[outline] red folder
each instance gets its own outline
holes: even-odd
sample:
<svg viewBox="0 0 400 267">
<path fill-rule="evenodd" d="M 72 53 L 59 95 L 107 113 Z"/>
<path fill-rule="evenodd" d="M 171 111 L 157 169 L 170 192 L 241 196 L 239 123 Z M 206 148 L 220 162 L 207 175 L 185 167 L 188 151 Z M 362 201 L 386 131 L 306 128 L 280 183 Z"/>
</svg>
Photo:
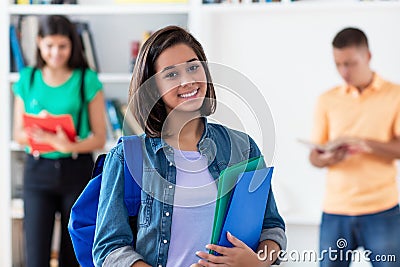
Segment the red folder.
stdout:
<svg viewBox="0 0 400 267">
<path fill-rule="evenodd" d="M 56 129 L 59 125 L 63 129 L 67 136 L 70 141 L 75 142 L 76 135 L 76 131 L 73 122 L 72 116 L 68 114 L 69 115 L 51 115 L 41 116 L 29 114 L 23 114 L 24 126 L 25 129 L 36 126 L 44 130 L 49 132 L 56 133 Z M 28 137 L 31 148 L 32 152 L 37 151 L 41 153 L 51 152 L 56 150 L 50 145 L 45 143 L 38 143 Z"/>
</svg>

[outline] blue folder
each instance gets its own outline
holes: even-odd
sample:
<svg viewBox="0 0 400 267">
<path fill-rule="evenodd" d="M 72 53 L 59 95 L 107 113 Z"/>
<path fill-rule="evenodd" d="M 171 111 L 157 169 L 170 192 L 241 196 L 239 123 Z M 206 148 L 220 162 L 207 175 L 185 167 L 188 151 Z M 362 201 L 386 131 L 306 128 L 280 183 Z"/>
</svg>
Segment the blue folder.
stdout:
<svg viewBox="0 0 400 267">
<path fill-rule="evenodd" d="M 272 179 L 273 167 L 270 167 L 257 170 L 245 172 L 240 174 L 232 195 L 230 201 L 218 244 L 222 246 L 229 247 L 233 246 L 227 239 L 227 231 L 244 242 L 255 251 L 257 249 L 264 219 L 264 216 Z"/>
<path fill-rule="evenodd" d="M 211 241 L 212 244 L 218 244 L 221 234 L 222 228 L 224 223 L 231 198 L 233 192 L 237 182 L 240 174 L 246 172 L 254 171 L 254 170 L 266 168 L 263 156 L 257 156 L 249 159 L 238 163 L 228 167 L 221 172 L 218 181 L 218 191 L 215 211 Z"/>
</svg>

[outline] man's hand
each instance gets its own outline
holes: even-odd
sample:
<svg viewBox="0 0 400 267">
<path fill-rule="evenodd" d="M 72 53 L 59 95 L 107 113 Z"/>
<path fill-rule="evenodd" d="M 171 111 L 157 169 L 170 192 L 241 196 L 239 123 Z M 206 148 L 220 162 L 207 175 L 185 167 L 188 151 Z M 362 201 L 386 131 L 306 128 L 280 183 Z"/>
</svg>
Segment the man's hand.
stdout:
<svg viewBox="0 0 400 267">
<path fill-rule="evenodd" d="M 344 160 L 348 154 L 348 147 L 346 146 L 342 146 L 335 150 L 327 152 L 321 152 L 315 149 L 312 150 L 310 154 L 310 161 L 314 166 L 319 167 L 325 167 L 333 165 L 338 163 Z"/>
<path fill-rule="evenodd" d="M 366 153 L 371 153 L 372 151 L 372 149 L 366 140 L 359 138 L 361 139 L 352 139 L 352 141 L 348 143 L 348 148 L 349 154 Z"/>
</svg>

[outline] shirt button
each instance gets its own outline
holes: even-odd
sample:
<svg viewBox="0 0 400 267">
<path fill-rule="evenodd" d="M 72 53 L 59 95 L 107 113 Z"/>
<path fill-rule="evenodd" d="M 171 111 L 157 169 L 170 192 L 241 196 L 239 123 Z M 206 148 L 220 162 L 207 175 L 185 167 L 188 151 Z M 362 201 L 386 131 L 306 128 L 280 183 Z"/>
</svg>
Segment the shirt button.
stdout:
<svg viewBox="0 0 400 267">
<path fill-rule="evenodd" d="M 165 238 L 163 241 L 164 245 L 165 244 L 168 242 Z"/>
<path fill-rule="evenodd" d="M 161 263 L 159 266 L 158 264 L 158 267 L 162 267 Z"/>
<path fill-rule="evenodd" d="M 170 214 L 171 213 L 167 212 L 164 214 L 168 217 Z"/>
<path fill-rule="evenodd" d="M 169 166 L 172 166 L 174 164 L 171 162 L 170 161 Z"/>
<path fill-rule="evenodd" d="M 171 189 L 174 187 L 171 185 L 169 185 L 168 188 Z"/>
</svg>

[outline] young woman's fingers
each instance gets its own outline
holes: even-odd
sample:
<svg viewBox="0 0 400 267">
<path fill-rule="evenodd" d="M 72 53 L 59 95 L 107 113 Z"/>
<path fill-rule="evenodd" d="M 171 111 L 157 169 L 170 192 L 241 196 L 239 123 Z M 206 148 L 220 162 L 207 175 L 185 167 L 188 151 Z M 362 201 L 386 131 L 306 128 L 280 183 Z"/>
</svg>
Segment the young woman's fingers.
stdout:
<svg viewBox="0 0 400 267">
<path fill-rule="evenodd" d="M 230 232 L 227 232 L 227 237 L 228 241 L 232 243 L 232 245 L 234 245 L 236 247 L 242 248 L 246 248 L 247 246 L 244 242 L 239 239 L 231 234 Z"/>
<path fill-rule="evenodd" d="M 218 256 L 201 251 L 197 251 L 199 252 L 196 252 L 196 255 L 204 260 L 206 260 L 213 263 L 224 263 L 225 261 L 225 257 L 223 256 Z"/>
<path fill-rule="evenodd" d="M 225 247 L 213 244 L 209 244 L 205 247 L 208 249 L 216 252 L 222 255 L 228 255 L 229 253 L 230 248 Z"/>
</svg>

